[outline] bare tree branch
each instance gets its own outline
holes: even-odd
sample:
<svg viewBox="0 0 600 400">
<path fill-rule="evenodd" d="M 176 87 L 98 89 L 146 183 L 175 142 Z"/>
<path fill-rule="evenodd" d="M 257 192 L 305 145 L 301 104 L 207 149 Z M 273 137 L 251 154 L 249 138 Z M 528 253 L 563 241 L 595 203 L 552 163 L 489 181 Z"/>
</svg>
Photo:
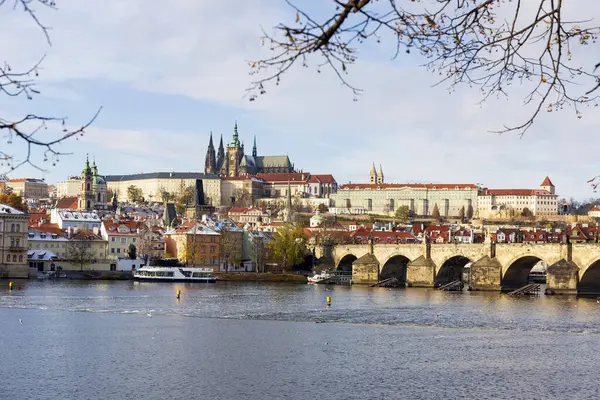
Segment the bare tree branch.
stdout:
<svg viewBox="0 0 600 400">
<path fill-rule="evenodd" d="M 484 102 L 491 96 L 507 96 L 511 86 L 529 81 L 534 83 L 533 88 L 522 101 L 533 106 L 533 114 L 521 124 L 507 125 L 497 132 L 515 131 L 521 135 L 529 129 L 542 110 L 549 112 L 560 110 L 567 106 L 573 107 L 577 117 L 581 118 L 580 106 L 597 104 L 598 95 L 591 96 L 600 86 L 600 77 L 594 69 L 577 65 L 572 59 L 572 46 L 584 46 L 595 42 L 600 32 L 600 26 L 590 26 L 590 20 L 568 21 L 564 19 L 562 0 L 384 0 L 333 0 L 335 11 L 320 22 L 294 4 L 287 2 L 296 14 L 295 24 L 278 24 L 274 36 L 263 31 L 262 42 L 274 54 L 269 58 L 249 62 L 252 76 L 257 76 L 246 92 L 251 102 L 266 93 L 266 84 L 273 82 L 278 85 L 283 75 L 296 63 L 308 68 L 309 59 L 318 58 L 317 72 L 324 66 L 332 68 L 342 84 L 358 95 L 362 91 L 347 81 L 348 67 L 357 61 L 357 47 L 370 39 L 380 42 L 384 34 L 394 39 L 393 59 L 399 57 L 403 50 L 408 53 L 414 50 L 426 58 L 425 67 L 441 77 L 438 84 L 447 84 L 451 91 L 456 85 L 463 84 L 478 88 Z M 577 84 L 587 78 L 592 89 L 579 95 Z"/>
<path fill-rule="evenodd" d="M 68 129 L 65 117 L 53 117 L 43 116 L 32 113 L 15 120 L 0 116 L 0 130 L 5 132 L 0 141 L 10 145 L 17 141 L 25 144 L 26 150 L 24 156 L 18 156 L 12 153 L 4 146 L 0 147 L 0 172 L 9 172 L 21 166 L 27 164 L 39 170 L 44 171 L 40 163 L 33 161 L 33 150 L 39 148 L 43 153 L 43 163 L 50 161 L 54 167 L 61 156 L 70 154 L 59 150 L 58 146 L 67 139 L 82 137 L 86 130 L 97 118 L 102 108 L 101 106 L 89 121 L 78 128 Z M 24 96 L 30 100 L 36 95 L 41 93 L 35 88 L 35 79 L 39 73 L 44 56 L 37 63 L 27 70 L 23 71 L 15 71 L 7 61 L 3 61 L 0 65 L 0 93 L 12 97 Z M 44 33 L 47 43 L 51 45 L 49 32 L 50 28 L 44 25 L 36 14 L 35 5 L 39 5 L 56 10 L 56 2 L 52 0 L 0 0 L 0 7 L 10 5 L 14 11 L 24 11 Z M 3 166 L 8 171 L 1 171 Z M 55 133 L 57 126 L 60 131 Z"/>
</svg>

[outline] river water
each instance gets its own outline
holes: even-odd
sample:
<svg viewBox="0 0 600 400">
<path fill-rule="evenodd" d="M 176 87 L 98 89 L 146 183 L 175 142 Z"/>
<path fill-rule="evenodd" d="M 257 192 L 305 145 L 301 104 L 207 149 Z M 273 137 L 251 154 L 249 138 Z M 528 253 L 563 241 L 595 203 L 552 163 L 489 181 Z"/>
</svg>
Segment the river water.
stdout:
<svg viewBox="0 0 600 400">
<path fill-rule="evenodd" d="M 597 398 L 600 388 L 597 377 L 600 364 L 600 304 L 594 299 L 540 296 L 516 299 L 499 293 L 450 293 L 424 289 L 402 289 L 225 282 L 210 285 L 122 282 L 28 281 L 9 293 L 6 282 L 0 280 L 0 399 L 347 399 L 430 399 Z M 332 306 L 326 307 L 326 295 L 332 297 Z M 174 296 L 178 289 L 182 291 L 180 301 Z"/>
</svg>

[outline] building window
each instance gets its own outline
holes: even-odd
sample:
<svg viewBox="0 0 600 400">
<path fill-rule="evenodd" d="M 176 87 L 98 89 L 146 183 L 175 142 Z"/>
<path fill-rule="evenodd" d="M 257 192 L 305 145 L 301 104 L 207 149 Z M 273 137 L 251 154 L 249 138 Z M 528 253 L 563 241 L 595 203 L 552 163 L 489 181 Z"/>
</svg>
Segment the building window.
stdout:
<svg viewBox="0 0 600 400">
<path fill-rule="evenodd" d="M 6 261 L 9 262 L 10 262 L 10 255 L 7 255 L 6 257 Z"/>
<path fill-rule="evenodd" d="M 15 232 L 15 224 L 11 224 L 11 232 Z"/>
<path fill-rule="evenodd" d="M 126 244 L 127 240 L 127 238 L 123 237 L 121 238 L 120 239 L 120 243 L 122 244 Z"/>
<path fill-rule="evenodd" d="M 114 242 L 115 242 L 115 237 L 111 237 L 111 241 Z"/>
<path fill-rule="evenodd" d="M 14 254 L 12 258 L 13 262 L 17 262 L 17 256 L 15 255 Z"/>
<path fill-rule="evenodd" d="M 19 255 L 19 262 L 23 262 L 23 256 L 21 255 Z"/>
<path fill-rule="evenodd" d="M 113 253 L 115 253 L 115 248 L 111 248 L 111 253 L 115 254 Z"/>
<path fill-rule="evenodd" d="M 117 254 L 120 254 L 121 250 L 120 248 L 115 249 L 117 250 Z"/>
<path fill-rule="evenodd" d="M 10 241 L 10 246 L 11 248 L 15 247 L 15 238 L 11 238 Z"/>
<path fill-rule="evenodd" d="M 16 232 L 20 232 L 20 224 L 16 224 Z"/>
</svg>

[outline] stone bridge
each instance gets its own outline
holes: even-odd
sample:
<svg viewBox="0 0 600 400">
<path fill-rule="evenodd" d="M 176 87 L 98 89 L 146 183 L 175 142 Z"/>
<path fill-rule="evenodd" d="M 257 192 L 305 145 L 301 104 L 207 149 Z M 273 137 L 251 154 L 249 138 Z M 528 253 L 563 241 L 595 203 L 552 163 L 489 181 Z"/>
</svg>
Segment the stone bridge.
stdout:
<svg viewBox="0 0 600 400">
<path fill-rule="evenodd" d="M 328 256 L 339 270 L 353 270 L 353 283 L 373 283 L 394 276 L 409 286 L 433 287 L 468 276 L 468 285 L 473 290 L 510 290 L 527 284 L 530 271 L 540 260 L 547 264 L 547 279 L 546 294 L 600 293 L 600 243 L 573 244 L 569 243 L 559 244 L 496 244 L 492 243 L 474 244 L 426 244 L 340 245 L 318 249 L 317 256 Z"/>
</svg>

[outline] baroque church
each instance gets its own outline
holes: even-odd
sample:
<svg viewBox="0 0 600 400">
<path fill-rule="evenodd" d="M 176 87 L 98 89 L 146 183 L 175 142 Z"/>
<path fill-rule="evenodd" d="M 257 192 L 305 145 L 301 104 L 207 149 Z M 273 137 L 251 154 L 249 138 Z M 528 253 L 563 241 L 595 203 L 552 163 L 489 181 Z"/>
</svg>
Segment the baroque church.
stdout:
<svg viewBox="0 0 600 400">
<path fill-rule="evenodd" d="M 218 151 L 215 150 L 211 133 L 205 161 L 205 173 L 210 174 L 215 174 L 226 177 L 234 177 L 250 175 L 255 175 L 261 173 L 290 173 L 295 172 L 294 167 L 287 156 L 258 156 L 256 141 L 256 136 L 254 136 L 254 142 L 251 155 L 245 154 L 244 147 L 244 143 L 239 140 L 237 121 L 235 122 L 232 141 L 224 147 L 222 134 L 220 141 Z"/>
<path fill-rule="evenodd" d="M 86 162 L 81 175 L 81 189 L 78 198 L 78 209 L 83 210 L 105 209 L 107 201 L 107 186 L 105 178 L 99 175 L 95 160 L 90 168 L 89 158 L 86 158 Z"/>
</svg>

